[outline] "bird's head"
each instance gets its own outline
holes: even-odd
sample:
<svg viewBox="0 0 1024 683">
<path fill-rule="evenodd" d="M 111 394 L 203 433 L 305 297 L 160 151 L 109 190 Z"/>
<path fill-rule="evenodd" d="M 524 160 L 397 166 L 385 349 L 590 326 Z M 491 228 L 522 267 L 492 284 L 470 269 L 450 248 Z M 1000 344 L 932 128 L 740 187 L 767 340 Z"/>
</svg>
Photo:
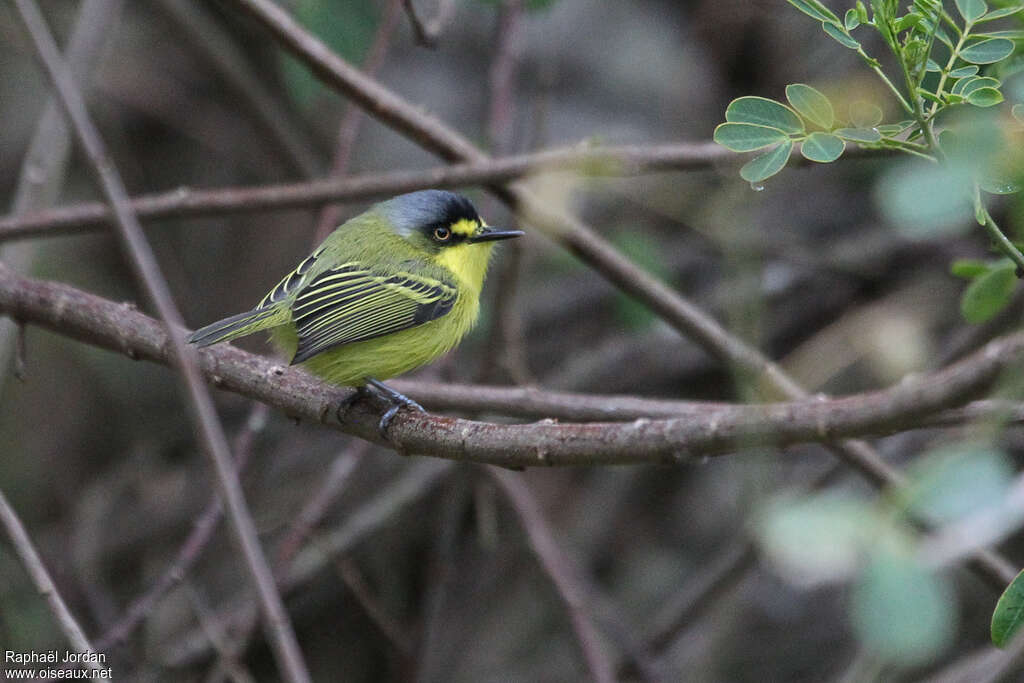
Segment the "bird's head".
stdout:
<svg viewBox="0 0 1024 683">
<path fill-rule="evenodd" d="M 394 232 L 437 263 L 454 271 L 461 279 L 482 281 L 493 242 L 523 235 L 521 230 L 501 230 L 486 225 L 468 199 L 456 193 L 440 190 L 424 190 L 398 196 L 379 204 L 375 208 Z"/>
</svg>

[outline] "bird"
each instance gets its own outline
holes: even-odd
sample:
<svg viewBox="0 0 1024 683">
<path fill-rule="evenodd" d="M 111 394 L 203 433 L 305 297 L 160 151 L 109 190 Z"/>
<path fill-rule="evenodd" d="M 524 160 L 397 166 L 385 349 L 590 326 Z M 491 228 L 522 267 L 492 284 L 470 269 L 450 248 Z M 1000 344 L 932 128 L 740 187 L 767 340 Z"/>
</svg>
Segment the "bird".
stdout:
<svg viewBox="0 0 1024 683">
<path fill-rule="evenodd" d="M 497 229 L 486 224 L 467 197 L 445 190 L 421 190 L 384 200 L 339 226 L 251 309 L 199 328 L 186 339 L 199 348 L 267 330 L 275 344 L 295 363 L 333 384 L 357 388 L 352 400 L 373 390 L 389 404 L 377 427 L 384 438 L 393 416 L 403 407 L 422 410 L 420 405 L 382 382 L 430 362 L 454 348 L 478 320 L 481 292 L 495 242 L 524 235 L 522 230 Z"/>
</svg>

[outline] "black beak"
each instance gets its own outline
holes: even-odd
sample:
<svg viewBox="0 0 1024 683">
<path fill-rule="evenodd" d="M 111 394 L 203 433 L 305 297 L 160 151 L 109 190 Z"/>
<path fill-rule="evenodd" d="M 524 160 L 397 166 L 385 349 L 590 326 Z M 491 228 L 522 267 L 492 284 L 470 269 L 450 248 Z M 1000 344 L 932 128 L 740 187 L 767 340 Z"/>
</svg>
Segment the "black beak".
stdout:
<svg viewBox="0 0 1024 683">
<path fill-rule="evenodd" d="M 520 230 L 503 230 L 486 227 L 481 232 L 467 239 L 467 242 L 471 244 L 483 242 L 508 239 L 524 235 L 525 233 Z"/>
</svg>

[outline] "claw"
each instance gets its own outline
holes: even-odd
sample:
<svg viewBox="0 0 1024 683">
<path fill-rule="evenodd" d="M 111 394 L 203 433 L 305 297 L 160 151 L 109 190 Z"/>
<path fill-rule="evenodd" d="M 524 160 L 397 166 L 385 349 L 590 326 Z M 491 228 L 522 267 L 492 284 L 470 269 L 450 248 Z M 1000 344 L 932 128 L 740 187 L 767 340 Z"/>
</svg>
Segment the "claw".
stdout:
<svg viewBox="0 0 1024 683">
<path fill-rule="evenodd" d="M 378 380 L 367 378 L 365 387 L 360 387 L 364 390 L 368 387 L 373 387 L 383 399 L 389 402 L 389 406 L 382 416 L 378 424 L 379 432 L 384 439 L 388 439 L 387 432 L 391 422 L 400 409 L 405 408 L 421 412 L 425 412 L 424 408 L 415 401 L 389 387 Z"/>
</svg>

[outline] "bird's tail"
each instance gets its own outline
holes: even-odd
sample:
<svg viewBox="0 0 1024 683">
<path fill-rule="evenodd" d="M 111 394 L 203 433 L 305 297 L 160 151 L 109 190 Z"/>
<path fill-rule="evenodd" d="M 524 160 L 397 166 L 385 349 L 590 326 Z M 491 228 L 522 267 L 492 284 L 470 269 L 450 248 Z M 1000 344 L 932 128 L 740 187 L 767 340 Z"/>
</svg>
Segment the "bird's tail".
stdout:
<svg viewBox="0 0 1024 683">
<path fill-rule="evenodd" d="M 186 340 L 190 343 L 202 347 L 248 335 L 257 331 L 274 327 L 284 323 L 286 312 L 274 306 L 258 308 L 228 317 L 201 328 L 192 333 Z"/>
</svg>

